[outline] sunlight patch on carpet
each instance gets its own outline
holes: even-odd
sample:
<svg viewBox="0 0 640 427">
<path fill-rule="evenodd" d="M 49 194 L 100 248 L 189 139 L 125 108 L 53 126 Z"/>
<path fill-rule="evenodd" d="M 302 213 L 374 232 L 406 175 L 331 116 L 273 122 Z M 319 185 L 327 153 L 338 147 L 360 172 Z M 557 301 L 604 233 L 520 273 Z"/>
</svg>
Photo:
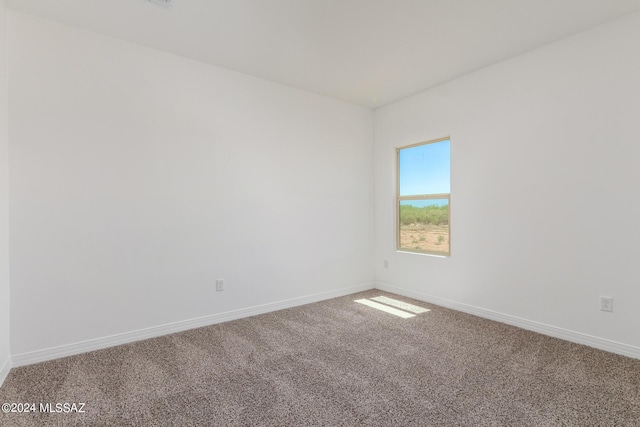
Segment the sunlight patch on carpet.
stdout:
<svg viewBox="0 0 640 427">
<path fill-rule="evenodd" d="M 401 301 L 391 298 L 384 296 L 372 297 L 371 300 L 386 304 L 386 305 L 393 306 L 397 308 L 417 314 L 419 314 L 431 311 L 431 310 Z"/>
<path fill-rule="evenodd" d="M 365 299 L 358 299 L 360 300 L 355 300 L 355 302 L 366 305 L 373 308 L 395 315 L 402 318 L 408 318 L 415 317 L 415 315 L 383 304 Z"/>
</svg>

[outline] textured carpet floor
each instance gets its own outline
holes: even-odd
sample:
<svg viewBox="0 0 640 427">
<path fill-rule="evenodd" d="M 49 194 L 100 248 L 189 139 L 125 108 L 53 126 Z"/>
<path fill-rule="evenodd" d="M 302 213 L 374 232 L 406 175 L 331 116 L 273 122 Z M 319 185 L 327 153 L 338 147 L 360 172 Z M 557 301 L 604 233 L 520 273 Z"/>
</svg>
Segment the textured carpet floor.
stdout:
<svg viewBox="0 0 640 427">
<path fill-rule="evenodd" d="M 58 413 L 0 414 L 0 426 L 46 425 L 261 426 L 561 426 L 640 426 L 640 360 L 630 359 L 380 291 L 367 292 L 34 365 L 13 369 L 0 391 L 0 402 L 86 403 L 85 413 Z M 406 320 L 353 301 L 383 295 L 431 309 Z"/>
</svg>

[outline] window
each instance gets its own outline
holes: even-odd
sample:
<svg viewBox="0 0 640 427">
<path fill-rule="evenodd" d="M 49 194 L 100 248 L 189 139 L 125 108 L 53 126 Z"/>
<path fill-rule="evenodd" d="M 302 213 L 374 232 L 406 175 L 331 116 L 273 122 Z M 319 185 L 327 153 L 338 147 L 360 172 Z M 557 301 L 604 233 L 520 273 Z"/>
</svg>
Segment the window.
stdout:
<svg viewBox="0 0 640 427">
<path fill-rule="evenodd" d="M 397 149 L 397 180 L 396 215 L 397 249 L 403 251 L 446 256 L 450 256 L 450 138 L 443 138 Z"/>
</svg>

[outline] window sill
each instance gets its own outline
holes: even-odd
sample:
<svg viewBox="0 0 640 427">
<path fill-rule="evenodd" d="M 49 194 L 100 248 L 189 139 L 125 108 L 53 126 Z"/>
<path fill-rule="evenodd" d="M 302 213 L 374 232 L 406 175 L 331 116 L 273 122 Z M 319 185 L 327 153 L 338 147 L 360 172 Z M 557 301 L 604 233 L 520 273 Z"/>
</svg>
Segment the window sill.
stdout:
<svg viewBox="0 0 640 427">
<path fill-rule="evenodd" d="M 398 253 L 415 255 L 433 257 L 438 258 L 442 258 L 446 259 L 451 257 L 451 255 L 441 255 L 424 253 L 400 250 L 397 249 L 396 252 Z"/>
</svg>

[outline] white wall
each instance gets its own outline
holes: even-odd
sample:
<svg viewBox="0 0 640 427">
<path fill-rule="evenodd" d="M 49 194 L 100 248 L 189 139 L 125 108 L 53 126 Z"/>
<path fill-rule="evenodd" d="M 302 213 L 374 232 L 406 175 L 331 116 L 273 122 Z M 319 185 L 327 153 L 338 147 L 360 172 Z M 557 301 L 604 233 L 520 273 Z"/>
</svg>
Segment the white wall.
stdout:
<svg viewBox="0 0 640 427">
<path fill-rule="evenodd" d="M 566 329 L 569 336 L 605 343 L 610 340 L 627 345 L 627 353 L 640 350 L 640 285 L 637 261 L 640 257 L 640 166 L 640 15 L 636 14 L 487 68 L 375 111 L 375 269 L 377 281 L 382 287 L 514 322 L 534 327 L 536 322 L 552 326 L 549 331 L 557 334 Z M 400 253 L 394 251 L 394 147 L 451 135 L 452 165 L 452 258 L 442 258 Z M 614 313 L 599 312 L 600 295 L 614 297 Z M 384 268 L 384 260 L 389 260 L 389 269 Z"/>
<path fill-rule="evenodd" d="M 7 83 L 7 59 L 6 50 L 7 32 L 6 9 L 4 0 L 0 0 L 0 386 L 4 380 L 10 368 L 10 322 L 9 265 L 9 226 L 8 222 L 9 210 L 9 194 L 8 181 L 9 175 L 8 152 Z"/>
<path fill-rule="evenodd" d="M 371 283 L 373 247 L 372 114 L 370 110 L 19 13 L 10 13 L 10 103 L 12 307 L 11 313 L 12 353 L 17 355 L 198 317 L 332 291 L 347 291 L 351 287 Z M 215 292 L 215 279 L 226 279 L 225 292 Z"/>
</svg>

